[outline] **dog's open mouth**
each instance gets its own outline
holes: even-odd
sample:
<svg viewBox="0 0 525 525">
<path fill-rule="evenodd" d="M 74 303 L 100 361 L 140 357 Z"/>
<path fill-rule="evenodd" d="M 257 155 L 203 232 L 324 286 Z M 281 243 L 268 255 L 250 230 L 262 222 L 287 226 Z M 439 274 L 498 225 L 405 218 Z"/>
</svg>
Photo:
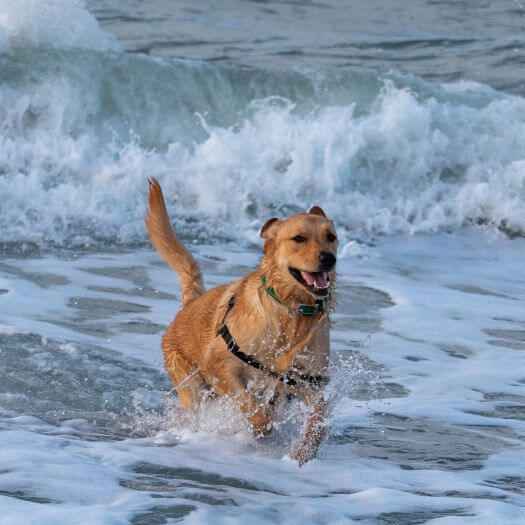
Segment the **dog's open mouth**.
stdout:
<svg viewBox="0 0 525 525">
<path fill-rule="evenodd" d="M 299 270 L 295 268 L 288 268 L 294 278 L 312 293 L 318 296 L 323 296 L 327 295 L 330 284 L 330 279 L 328 273 L 320 271 L 318 272 L 311 272 Z"/>
</svg>

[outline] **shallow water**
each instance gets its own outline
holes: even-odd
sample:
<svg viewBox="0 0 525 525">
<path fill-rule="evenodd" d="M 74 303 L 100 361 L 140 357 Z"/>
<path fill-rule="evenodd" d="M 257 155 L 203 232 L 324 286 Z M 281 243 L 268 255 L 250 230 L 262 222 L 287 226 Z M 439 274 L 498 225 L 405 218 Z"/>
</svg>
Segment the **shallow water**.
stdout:
<svg viewBox="0 0 525 525">
<path fill-rule="evenodd" d="M 317 459 L 300 469 L 285 455 L 298 427 L 293 421 L 278 427 L 273 437 L 255 441 L 232 404 L 217 401 L 193 416 L 180 411 L 162 367 L 160 336 L 177 308 L 179 290 L 174 277 L 150 250 L 3 260 L 0 270 L 0 287 L 6 291 L 0 320 L 1 450 L 0 494 L 6 523 L 20 523 L 30 515 L 32 522 L 67 522 L 74 513 L 80 523 L 165 523 L 170 519 L 184 518 L 188 523 L 273 522 L 416 524 L 439 518 L 445 523 L 521 523 L 525 516 L 523 461 L 525 441 L 523 348 L 502 342 L 520 343 L 515 326 L 523 326 L 525 283 L 520 273 L 524 241 L 494 240 L 472 233 L 394 238 L 340 262 L 338 303 L 332 333 L 333 372 L 330 431 Z M 207 285 L 228 281 L 234 267 L 255 265 L 258 255 L 252 251 L 238 252 L 226 246 L 194 247 L 206 271 Z"/>
</svg>

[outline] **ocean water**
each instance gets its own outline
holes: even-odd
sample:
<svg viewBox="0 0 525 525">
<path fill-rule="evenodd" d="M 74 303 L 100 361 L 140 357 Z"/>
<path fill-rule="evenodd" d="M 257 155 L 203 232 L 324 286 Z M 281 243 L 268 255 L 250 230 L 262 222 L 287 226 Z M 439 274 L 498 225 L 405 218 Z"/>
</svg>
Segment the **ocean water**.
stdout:
<svg viewBox="0 0 525 525">
<path fill-rule="evenodd" d="M 525 154 L 525 6 L 521 1 L 373 0 L 175 2 L 123 0 L 0 0 L 0 522 L 9 524 L 316 523 L 360 523 L 373 525 L 462 524 L 525 524 Z M 207 287 L 237 279 L 257 263 L 261 249 L 257 231 L 270 215 L 285 216 L 319 203 L 334 220 L 340 236 L 337 305 L 333 318 L 329 434 L 316 459 L 300 468 L 286 456 L 299 429 L 301 406 L 287 407 L 273 436 L 256 441 L 228 399 L 212 402 L 191 415 L 180 409 L 163 368 L 159 340 L 180 304 L 178 281 L 149 246 L 143 222 L 149 175 L 162 183 L 173 224 L 202 265 Z"/>
</svg>

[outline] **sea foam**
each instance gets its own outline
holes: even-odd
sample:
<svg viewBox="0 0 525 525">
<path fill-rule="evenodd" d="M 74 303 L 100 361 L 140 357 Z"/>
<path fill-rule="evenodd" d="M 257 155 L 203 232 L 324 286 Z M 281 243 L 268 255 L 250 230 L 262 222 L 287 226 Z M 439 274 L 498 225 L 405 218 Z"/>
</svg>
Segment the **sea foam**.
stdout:
<svg viewBox="0 0 525 525">
<path fill-rule="evenodd" d="M 14 2 L 10 0 L 0 0 L 0 50 L 4 50 L 8 47 L 21 48 L 37 46 L 42 47 L 62 48 L 66 47 L 105 50 L 118 50 L 119 46 L 115 37 L 103 31 L 98 24 L 94 16 L 89 13 L 83 0 L 18 0 Z"/>
<path fill-rule="evenodd" d="M 143 220 L 148 176 L 158 177 L 165 190 L 169 211 L 178 231 L 185 237 L 213 242 L 219 239 L 254 242 L 262 222 L 270 215 L 285 215 L 318 203 L 335 219 L 343 241 L 372 235 L 456 230 L 467 224 L 482 224 L 520 235 L 525 231 L 524 100 L 475 83 L 432 84 L 415 77 L 391 73 L 382 75 L 345 70 L 332 71 L 312 70 L 279 71 L 223 68 L 200 62 L 161 59 L 116 52 L 115 39 L 103 32 L 81 2 L 48 1 L 43 4 L 26 1 L 24 9 L 5 6 L 0 25 L 10 51 L 0 55 L 3 76 L 0 86 L 0 154 L 0 241 L 48 246 L 105 246 L 146 241 Z M 77 20 L 75 30 L 59 21 L 65 18 Z"/>
</svg>

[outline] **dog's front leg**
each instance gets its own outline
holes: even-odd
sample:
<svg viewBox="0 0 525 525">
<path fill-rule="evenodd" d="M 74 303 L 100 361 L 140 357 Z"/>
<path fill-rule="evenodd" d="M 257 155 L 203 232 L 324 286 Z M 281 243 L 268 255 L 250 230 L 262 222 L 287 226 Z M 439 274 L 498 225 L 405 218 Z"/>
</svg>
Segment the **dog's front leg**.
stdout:
<svg viewBox="0 0 525 525">
<path fill-rule="evenodd" d="M 317 392 L 316 393 L 308 392 L 309 393 L 298 394 L 311 406 L 312 411 L 306 423 L 306 427 L 302 436 L 293 446 L 291 454 L 292 459 L 296 460 L 301 466 L 315 457 L 326 432 L 325 427 L 326 404 L 321 393 Z"/>
<path fill-rule="evenodd" d="M 272 430 L 272 423 L 271 419 L 260 400 L 259 400 L 253 395 L 245 391 L 241 391 L 236 394 L 236 397 L 245 416 L 251 424 L 253 432 L 256 437 L 268 436 Z"/>
<path fill-rule="evenodd" d="M 217 368 L 209 376 L 215 389 L 219 394 L 231 397 L 238 402 L 241 410 L 251 426 L 255 436 L 259 437 L 270 435 L 272 428 L 272 422 L 270 417 L 262 400 L 246 389 L 246 385 L 241 380 L 236 372 L 234 367 L 224 366 L 221 368 Z"/>
</svg>

